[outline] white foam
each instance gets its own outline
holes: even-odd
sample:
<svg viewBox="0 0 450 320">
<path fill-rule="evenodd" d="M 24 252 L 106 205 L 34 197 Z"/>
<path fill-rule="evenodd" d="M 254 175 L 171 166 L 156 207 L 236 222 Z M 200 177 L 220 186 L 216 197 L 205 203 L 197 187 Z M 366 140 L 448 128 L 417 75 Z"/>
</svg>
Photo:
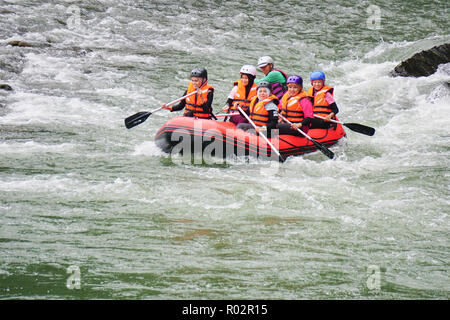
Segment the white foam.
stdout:
<svg viewBox="0 0 450 320">
<path fill-rule="evenodd" d="M 134 152 L 131 154 L 134 156 L 162 156 L 167 155 L 157 147 L 154 141 L 147 141 L 136 145 L 134 148 Z"/>
<path fill-rule="evenodd" d="M 39 143 L 32 141 L 28 141 L 23 143 L 0 143 L 0 154 L 21 154 L 44 153 L 62 153 L 69 152 L 74 149 L 77 145 L 69 143 L 64 143 L 56 145 L 52 145 Z"/>
</svg>

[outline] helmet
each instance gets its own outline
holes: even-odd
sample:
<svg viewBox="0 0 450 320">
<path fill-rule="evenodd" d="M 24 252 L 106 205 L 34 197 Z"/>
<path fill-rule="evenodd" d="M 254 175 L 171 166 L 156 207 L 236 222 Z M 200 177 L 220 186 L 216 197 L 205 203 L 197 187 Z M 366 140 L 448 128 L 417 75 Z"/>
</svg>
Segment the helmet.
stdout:
<svg viewBox="0 0 450 320">
<path fill-rule="evenodd" d="M 262 81 L 258 84 L 257 89 L 258 89 L 262 87 L 267 88 L 271 91 L 272 91 L 272 84 L 270 82 L 264 81 Z"/>
<path fill-rule="evenodd" d="M 295 75 L 290 76 L 287 80 L 286 83 L 293 83 L 298 84 L 302 86 L 303 85 L 303 81 L 301 77 L 302 76 Z"/>
<path fill-rule="evenodd" d="M 190 76 L 193 77 L 198 77 L 202 78 L 207 79 L 207 70 L 204 68 L 195 68 L 191 71 Z"/>
<path fill-rule="evenodd" d="M 258 62 L 257 66 L 258 68 L 266 66 L 268 64 L 274 64 L 274 63 L 273 59 L 269 56 L 263 56 L 258 59 Z"/>
<path fill-rule="evenodd" d="M 255 77 L 256 75 L 256 68 L 254 66 L 250 65 L 245 65 L 240 69 L 240 73 L 247 74 L 249 74 Z"/>
<path fill-rule="evenodd" d="M 311 81 L 316 80 L 325 80 L 325 74 L 321 71 L 313 71 L 310 76 L 310 79 Z"/>
</svg>

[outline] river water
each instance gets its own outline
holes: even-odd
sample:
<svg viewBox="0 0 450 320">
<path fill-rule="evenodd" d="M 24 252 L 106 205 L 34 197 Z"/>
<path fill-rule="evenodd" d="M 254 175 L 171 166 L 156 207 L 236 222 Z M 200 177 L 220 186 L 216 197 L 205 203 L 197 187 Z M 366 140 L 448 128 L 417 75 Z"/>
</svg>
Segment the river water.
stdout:
<svg viewBox="0 0 450 320">
<path fill-rule="evenodd" d="M 433 76 L 417 78 L 393 78 L 388 74 L 398 63 L 421 50 L 450 41 L 449 1 L 318 1 L 142 1 L 120 0 L 75 1 L 1 0 L 0 5 L 0 83 L 11 85 L 13 91 L 0 90 L 0 299 L 442 299 L 449 299 L 450 109 L 450 65 L 442 65 Z M 153 138 L 160 126 L 176 114 L 167 112 L 154 113 L 146 122 L 128 131 L 122 121 L 136 112 L 154 109 L 183 95 L 191 68 L 202 66 L 208 69 L 209 83 L 215 87 L 214 110 L 219 113 L 243 63 L 255 65 L 259 56 L 272 55 L 277 66 L 289 74 L 300 74 L 309 88 L 308 74 L 319 68 L 327 74 L 327 83 L 334 87 L 342 121 L 361 123 L 377 129 L 373 138 L 346 129 L 347 137 L 331 148 L 337 157 L 331 161 L 319 152 L 290 159 L 282 165 L 256 159 L 229 159 L 225 163 L 201 164 L 176 161 L 156 148 Z M 33 47 L 10 46 L 10 41 L 24 41 Z"/>
</svg>

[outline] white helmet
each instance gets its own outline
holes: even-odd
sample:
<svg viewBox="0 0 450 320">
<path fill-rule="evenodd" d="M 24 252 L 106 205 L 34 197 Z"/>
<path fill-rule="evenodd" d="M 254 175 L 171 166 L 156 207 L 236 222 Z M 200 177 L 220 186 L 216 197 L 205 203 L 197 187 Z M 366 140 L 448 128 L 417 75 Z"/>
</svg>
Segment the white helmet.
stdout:
<svg viewBox="0 0 450 320">
<path fill-rule="evenodd" d="M 260 68 L 266 66 L 268 64 L 274 64 L 274 63 L 273 59 L 269 56 L 263 56 L 259 58 L 258 61 L 257 67 Z"/>
<path fill-rule="evenodd" d="M 250 65 L 243 65 L 241 69 L 240 68 L 240 73 L 249 74 L 253 76 L 256 76 L 256 68 L 254 66 Z"/>
</svg>

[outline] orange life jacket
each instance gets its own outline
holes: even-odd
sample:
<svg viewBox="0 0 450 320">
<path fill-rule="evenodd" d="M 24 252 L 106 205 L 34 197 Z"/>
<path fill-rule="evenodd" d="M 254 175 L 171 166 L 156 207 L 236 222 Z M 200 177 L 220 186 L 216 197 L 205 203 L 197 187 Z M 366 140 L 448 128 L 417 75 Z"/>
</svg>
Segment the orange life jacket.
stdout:
<svg viewBox="0 0 450 320">
<path fill-rule="evenodd" d="M 267 98 L 261 101 L 256 101 L 259 99 L 256 97 L 254 97 L 250 104 L 249 108 L 250 110 L 250 119 L 258 126 L 264 126 L 268 124 L 269 120 L 269 112 L 266 110 L 265 105 L 273 101 L 277 106 L 278 102 L 278 98 L 274 95 L 272 95 Z"/>
<path fill-rule="evenodd" d="M 288 120 L 293 123 L 301 123 L 304 119 L 304 114 L 303 109 L 300 103 L 301 100 L 306 98 L 307 99 L 314 100 L 303 90 L 295 96 L 290 98 L 289 93 L 284 93 L 281 103 L 281 114 Z"/>
<path fill-rule="evenodd" d="M 210 110 L 204 110 L 201 106 L 202 104 L 207 102 L 207 96 L 209 91 L 214 89 L 213 87 L 206 83 L 200 88 L 200 92 L 186 98 L 185 113 L 184 111 L 185 116 L 188 112 L 192 111 L 194 116 L 200 118 L 209 119 L 211 118 L 211 114 Z M 189 82 L 188 89 L 186 94 L 192 93 L 197 90 L 191 82 Z"/>
<path fill-rule="evenodd" d="M 234 82 L 234 85 L 237 85 L 237 90 L 234 97 L 233 102 L 233 103 L 238 102 L 241 106 L 241 108 L 245 111 L 247 111 L 251 101 L 256 95 L 257 93 L 257 85 L 258 84 L 254 83 L 249 91 L 248 96 L 246 96 L 246 89 L 241 80 L 237 80 L 239 81 Z M 233 106 L 230 109 L 230 113 L 231 111 L 235 111 L 238 109 Z"/>
<path fill-rule="evenodd" d="M 313 113 L 322 116 L 326 116 L 333 112 L 332 111 L 328 103 L 325 98 L 326 93 L 329 92 L 333 95 L 334 88 L 327 86 L 324 85 L 321 89 L 314 94 L 314 89 L 313 87 L 309 88 L 308 93 L 311 97 L 314 97 L 313 112 Z"/>
</svg>

